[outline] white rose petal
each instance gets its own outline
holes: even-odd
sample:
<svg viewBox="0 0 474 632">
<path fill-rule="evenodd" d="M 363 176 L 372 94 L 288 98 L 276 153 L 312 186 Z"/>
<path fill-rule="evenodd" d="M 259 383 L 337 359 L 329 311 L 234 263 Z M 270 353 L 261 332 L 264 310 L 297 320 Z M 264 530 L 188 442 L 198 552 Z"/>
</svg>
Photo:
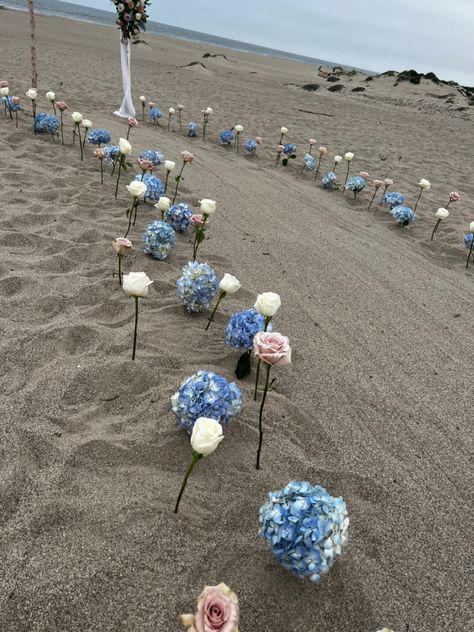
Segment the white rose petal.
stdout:
<svg viewBox="0 0 474 632">
<path fill-rule="evenodd" d="M 82 121 L 83 117 L 81 113 L 79 112 L 73 112 L 71 115 L 71 117 L 74 122 L 75 123 L 79 123 Z"/>
<path fill-rule="evenodd" d="M 131 273 L 124 275 L 122 281 L 123 285 L 123 289 L 128 296 L 139 297 L 146 298 L 148 295 L 148 286 L 153 283 L 146 274 L 145 272 L 131 272 Z"/>
<path fill-rule="evenodd" d="M 354 157 L 354 153 L 350 152 L 346 152 L 344 156 L 344 159 L 349 162 L 351 162 L 352 161 Z"/>
<path fill-rule="evenodd" d="M 171 200 L 167 197 L 165 196 L 161 196 L 163 197 L 160 197 L 158 202 L 154 205 L 155 208 L 161 212 L 165 212 L 169 210 L 171 204 Z"/>
<path fill-rule="evenodd" d="M 258 295 L 254 307 L 259 313 L 266 317 L 271 317 L 275 315 L 281 305 L 281 300 L 279 295 L 275 293 L 271 292 L 266 292 Z"/>
<path fill-rule="evenodd" d="M 0 88 L 0 96 L 4 97 L 9 95 L 9 87 L 3 87 L 5 88 Z"/>
<path fill-rule="evenodd" d="M 336 163 L 340 163 L 342 161 L 342 157 L 340 155 L 336 155 L 334 158 L 334 162 Z"/>
<path fill-rule="evenodd" d="M 140 95 L 142 96 L 139 96 L 139 100 L 143 103 L 147 102 L 146 101 L 146 97 L 144 95 Z"/>
<path fill-rule="evenodd" d="M 287 134 L 288 130 L 289 129 L 285 127 L 281 127 L 281 131 L 280 129 L 282 135 L 283 135 Z"/>
<path fill-rule="evenodd" d="M 429 190 L 431 186 L 430 182 L 426 179 L 421 179 L 419 183 L 418 182 L 418 186 L 424 190 Z"/>
<path fill-rule="evenodd" d="M 169 108 L 169 113 L 170 115 L 174 115 L 175 113 L 175 109 L 172 107 Z"/>
<path fill-rule="evenodd" d="M 470 224 L 470 228 L 469 226 L 471 232 L 474 232 L 474 222 L 471 222 Z"/>
<path fill-rule="evenodd" d="M 435 216 L 439 219 L 446 219 L 448 216 L 449 218 L 449 210 L 445 208 L 439 208 L 436 212 Z"/>
<path fill-rule="evenodd" d="M 26 96 L 32 100 L 35 100 L 37 97 L 37 90 L 33 88 L 31 88 L 27 91 Z"/>
<path fill-rule="evenodd" d="M 210 418 L 202 417 L 197 419 L 193 427 L 191 438 L 191 445 L 194 451 L 201 455 L 206 456 L 214 452 L 219 444 L 224 438 L 221 424 L 217 421 Z"/>
<path fill-rule="evenodd" d="M 165 169 L 169 172 L 173 171 L 176 165 L 176 163 L 172 161 L 168 160 L 166 160 L 164 164 Z"/>
<path fill-rule="evenodd" d="M 120 137 L 119 144 L 120 153 L 125 156 L 130 154 L 132 150 L 132 146 L 131 145 L 126 139 Z"/>
<path fill-rule="evenodd" d="M 241 133 L 243 130 L 244 129 L 242 125 L 235 125 L 234 128 L 237 133 Z"/>
<path fill-rule="evenodd" d="M 131 196 L 142 200 L 144 196 L 147 189 L 147 185 L 143 182 L 138 180 L 134 180 L 128 185 L 126 187 Z"/>
<path fill-rule="evenodd" d="M 87 129 L 91 128 L 92 126 L 92 122 L 88 119 L 83 119 L 82 122 L 83 127 Z"/>
<path fill-rule="evenodd" d="M 220 282 L 220 289 L 228 294 L 233 294 L 237 292 L 241 288 L 241 284 L 236 277 L 230 274 L 226 273 L 223 277 Z"/>
<path fill-rule="evenodd" d="M 210 199 L 203 199 L 199 202 L 200 204 L 200 209 L 202 213 L 202 214 L 211 215 L 216 212 L 216 203 L 214 200 Z"/>
<path fill-rule="evenodd" d="M 52 91 L 48 91 L 46 94 L 46 98 L 50 101 L 52 102 L 55 101 L 55 93 Z"/>
</svg>

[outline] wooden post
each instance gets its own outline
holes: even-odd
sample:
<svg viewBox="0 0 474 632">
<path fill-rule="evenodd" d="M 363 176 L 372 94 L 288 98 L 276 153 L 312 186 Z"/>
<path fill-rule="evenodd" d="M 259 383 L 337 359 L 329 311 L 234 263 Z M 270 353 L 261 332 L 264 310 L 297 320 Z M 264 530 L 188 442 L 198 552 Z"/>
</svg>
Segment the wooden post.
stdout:
<svg viewBox="0 0 474 632">
<path fill-rule="evenodd" d="M 33 88 L 37 88 L 37 77 L 36 54 L 36 49 L 35 26 L 35 19 L 34 4 L 34 0 L 28 0 L 30 19 L 31 45 L 31 54 L 32 76 L 31 85 Z"/>
</svg>

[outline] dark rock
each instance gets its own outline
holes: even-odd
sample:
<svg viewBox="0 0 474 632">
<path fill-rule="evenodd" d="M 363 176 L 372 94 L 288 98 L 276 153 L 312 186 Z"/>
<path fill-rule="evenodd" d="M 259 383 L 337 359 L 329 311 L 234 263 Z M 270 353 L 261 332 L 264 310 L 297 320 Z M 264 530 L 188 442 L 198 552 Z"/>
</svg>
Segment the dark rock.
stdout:
<svg viewBox="0 0 474 632">
<path fill-rule="evenodd" d="M 225 56 L 227 55 L 217 53 L 217 54 L 207 52 L 201 56 L 203 57 L 201 58 L 211 58 L 222 57 L 226 60 L 228 60 L 229 59 Z"/>
<path fill-rule="evenodd" d="M 302 86 L 303 89 L 307 91 L 315 91 L 319 89 L 319 84 L 316 84 L 310 83 Z"/>
<path fill-rule="evenodd" d="M 340 78 L 336 76 L 332 75 L 330 75 L 327 79 L 328 82 L 336 82 L 340 81 Z"/>
<path fill-rule="evenodd" d="M 438 78 L 433 72 L 428 72 L 430 73 L 425 74 L 425 78 L 430 80 L 434 82 L 434 83 L 438 85 L 440 84 L 440 80 Z"/>
<path fill-rule="evenodd" d="M 379 76 L 385 76 L 392 77 L 397 75 L 397 72 L 393 70 L 390 70 L 380 74 Z"/>
<path fill-rule="evenodd" d="M 341 92 L 344 88 L 345 87 L 341 84 L 336 84 L 338 85 L 334 85 L 327 87 L 328 91 L 333 92 Z"/>
<path fill-rule="evenodd" d="M 366 91 L 366 88 L 362 87 L 357 87 L 353 89 L 352 88 L 352 92 L 362 92 Z"/>
<path fill-rule="evenodd" d="M 366 82 L 373 81 L 374 77 L 372 76 L 367 76 L 365 80 Z"/>
</svg>

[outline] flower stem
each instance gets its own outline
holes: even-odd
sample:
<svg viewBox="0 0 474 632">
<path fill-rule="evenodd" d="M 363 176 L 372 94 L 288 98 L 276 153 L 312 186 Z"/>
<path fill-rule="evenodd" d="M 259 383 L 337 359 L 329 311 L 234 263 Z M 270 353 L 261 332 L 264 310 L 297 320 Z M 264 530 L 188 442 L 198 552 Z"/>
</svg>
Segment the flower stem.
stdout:
<svg viewBox="0 0 474 632">
<path fill-rule="evenodd" d="M 203 141 L 205 138 L 207 124 L 207 120 L 208 119 L 204 118 L 203 125 Z"/>
<path fill-rule="evenodd" d="M 142 101 L 142 114 L 143 122 L 145 122 L 145 105 Z"/>
<path fill-rule="evenodd" d="M 276 162 L 275 166 L 277 167 L 280 161 L 280 157 L 281 157 L 279 153 L 277 155 Z"/>
<path fill-rule="evenodd" d="M 123 158 L 122 154 L 119 154 L 119 158 L 118 159 L 119 165 L 117 178 L 115 192 L 115 199 L 116 199 L 118 194 L 118 190 L 121 172 Z"/>
<path fill-rule="evenodd" d="M 200 243 L 201 243 L 202 239 L 200 241 L 199 237 L 204 231 L 204 227 L 206 222 L 208 218 L 208 214 L 204 214 L 203 217 L 203 224 L 197 228 L 193 244 L 193 261 L 195 261 L 196 260 L 198 248 Z"/>
<path fill-rule="evenodd" d="M 60 114 L 60 118 L 61 140 L 63 146 L 64 144 L 64 140 L 63 123 L 63 113 L 61 109 Z"/>
<path fill-rule="evenodd" d="M 345 191 L 345 189 L 349 175 L 350 167 L 350 162 L 348 162 L 347 165 L 347 170 L 345 179 L 343 189 L 343 194 Z"/>
<path fill-rule="evenodd" d="M 15 112 L 16 128 L 18 128 L 18 111 L 16 110 Z"/>
<path fill-rule="evenodd" d="M 422 193 L 423 193 L 423 189 L 420 189 L 420 192 L 417 199 L 413 210 L 416 212 L 417 206 L 421 197 Z"/>
<path fill-rule="evenodd" d="M 174 204 L 177 196 L 179 185 L 184 168 L 186 163 L 185 164 L 184 160 L 179 174 L 176 179 L 176 187 L 174 195 L 172 202 L 172 204 Z"/>
<path fill-rule="evenodd" d="M 431 236 L 431 241 L 433 241 L 434 236 L 438 228 L 441 221 L 441 219 L 438 219 L 433 229 Z"/>
<path fill-rule="evenodd" d="M 470 249 L 469 251 L 467 260 L 466 265 L 466 270 L 468 267 L 469 263 L 472 253 L 474 245 L 474 235 L 473 233 L 473 238 L 471 242 Z"/>
<path fill-rule="evenodd" d="M 88 133 L 87 129 L 85 129 L 84 134 L 84 136 L 82 144 L 82 149 L 83 151 L 85 147 L 85 143 L 87 138 L 87 133 Z"/>
<path fill-rule="evenodd" d="M 134 334 L 133 349 L 132 356 L 132 360 L 135 360 L 136 350 L 137 337 L 138 323 L 138 301 L 139 297 L 135 296 L 135 321 Z"/>
<path fill-rule="evenodd" d="M 129 140 L 129 136 L 131 128 L 130 124 L 128 127 L 126 138 L 126 140 Z"/>
<path fill-rule="evenodd" d="M 450 204 L 451 204 L 451 200 L 449 200 L 445 207 L 447 209 L 448 209 Z"/>
<path fill-rule="evenodd" d="M 102 185 L 104 181 L 103 174 L 104 176 L 103 165 L 103 160 L 101 157 L 100 162 L 101 179 L 101 183 Z"/>
<path fill-rule="evenodd" d="M 264 406 L 268 389 L 270 373 L 271 369 L 271 364 L 268 364 L 267 371 L 265 383 L 263 396 L 260 408 L 259 417 L 259 443 L 258 447 L 256 465 L 256 469 L 260 469 L 260 456 L 262 447 L 263 437 L 263 425 L 262 423 Z"/>
<path fill-rule="evenodd" d="M 166 174 L 165 185 L 164 189 L 164 193 L 166 193 L 168 184 L 169 174 L 171 172 L 167 171 Z"/>
<path fill-rule="evenodd" d="M 81 153 L 81 161 L 83 161 L 83 148 L 81 134 L 80 127 L 78 124 L 78 130 L 79 142 Z"/>
<path fill-rule="evenodd" d="M 256 371 L 256 377 L 254 391 L 254 401 L 257 401 L 258 386 L 260 374 L 260 370 L 261 360 L 259 357 L 257 364 Z M 265 317 L 264 326 L 264 332 L 266 332 L 268 328 L 268 326 L 271 320 L 271 317 Z"/>
<path fill-rule="evenodd" d="M 375 190 L 368 206 L 368 209 L 370 209 L 373 202 L 377 193 L 377 189 L 375 189 Z"/>
<path fill-rule="evenodd" d="M 175 515 L 178 513 L 179 505 L 183 494 L 186 487 L 187 481 L 196 463 L 204 456 L 200 454 L 193 451 L 192 461 L 186 472 L 176 503 L 174 511 Z"/>
<path fill-rule="evenodd" d="M 207 331 L 212 323 L 217 310 L 220 303 L 223 298 L 225 297 L 226 293 L 225 291 L 221 290 L 218 299 L 211 315 L 206 326 L 205 331 Z"/>
<path fill-rule="evenodd" d="M 181 110 L 179 110 L 179 130 L 182 131 L 182 125 Z"/>
<path fill-rule="evenodd" d="M 315 175 L 315 181 L 316 181 L 320 170 L 322 159 L 321 155 L 320 154 L 317 167 Z"/>
<path fill-rule="evenodd" d="M 168 121 L 167 130 L 170 131 L 171 115 L 168 116 Z"/>
<path fill-rule="evenodd" d="M 139 199 L 137 198 L 135 198 L 134 203 L 134 214 L 133 225 L 134 227 L 136 222 L 137 216 L 137 211 L 139 203 Z"/>
<path fill-rule="evenodd" d="M 34 122 L 34 135 L 38 134 L 37 133 L 36 120 L 36 103 L 34 99 L 32 102 L 32 106 Z"/>
<path fill-rule="evenodd" d="M 122 255 L 120 254 L 118 254 L 118 271 L 119 285 L 122 286 Z"/>
<path fill-rule="evenodd" d="M 131 227 L 133 214 L 134 209 L 135 199 L 131 207 L 128 209 L 127 210 L 128 221 L 128 225 L 126 233 L 123 238 L 127 238 L 128 235 Z"/>
<path fill-rule="evenodd" d="M 56 108 L 54 100 L 52 103 L 53 107 L 54 116 L 56 116 Z"/>
</svg>

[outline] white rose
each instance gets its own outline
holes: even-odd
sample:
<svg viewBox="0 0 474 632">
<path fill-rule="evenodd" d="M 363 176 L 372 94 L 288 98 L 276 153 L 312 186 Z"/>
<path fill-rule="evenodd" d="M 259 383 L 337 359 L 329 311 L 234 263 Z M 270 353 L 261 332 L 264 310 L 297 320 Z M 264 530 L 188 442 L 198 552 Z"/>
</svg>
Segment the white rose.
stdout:
<svg viewBox="0 0 474 632">
<path fill-rule="evenodd" d="M 130 154 L 132 150 L 132 146 L 131 145 L 126 139 L 120 137 L 119 144 L 120 153 L 125 156 Z"/>
<path fill-rule="evenodd" d="M 216 203 L 214 200 L 210 199 L 203 199 L 199 202 L 200 204 L 200 209 L 202 213 L 202 214 L 211 215 L 216 212 Z"/>
<path fill-rule="evenodd" d="M 334 161 L 336 164 L 341 162 L 342 161 L 342 157 L 340 155 L 336 155 L 334 158 Z"/>
<path fill-rule="evenodd" d="M 435 216 L 439 219 L 446 219 L 448 216 L 449 218 L 449 213 L 448 209 L 444 208 L 439 208 L 436 212 Z"/>
<path fill-rule="evenodd" d="M 53 91 L 49 91 L 46 93 L 46 97 L 49 101 L 54 102 L 55 100 L 55 93 Z"/>
<path fill-rule="evenodd" d="M 176 164 L 175 162 L 168 160 L 166 160 L 164 164 L 166 171 L 170 172 L 175 169 Z"/>
<path fill-rule="evenodd" d="M 346 152 L 344 156 L 344 158 L 347 162 L 351 162 L 352 161 L 354 157 L 354 153 L 350 152 Z"/>
<path fill-rule="evenodd" d="M 237 133 L 241 133 L 243 130 L 244 129 L 242 125 L 235 125 L 235 127 L 234 128 Z"/>
<path fill-rule="evenodd" d="M 124 11 L 125 8 L 123 4 L 121 3 L 117 5 L 117 10 L 120 12 Z"/>
<path fill-rule="evenodd" d="M 128 185 L 126 187 L 131 196 L 142 200 L 147 189 L 147 185 L 143 182 L 138 180 L 134 180 Z"/>
<path fill-rule="evenodd" d="M 429 190 L 431 186 L 430 182 L 426 179 L 421 179 L 417 186 L 419 186 L 424 190 Z"/>
<path fill-rule="evenodd" d="M 138 12 L 135 15 L 136 20 L 139 21 L 141 20 L 142 16 L 142 14 Z"/>
<path fill-rule="evenodd" d="M 71 115 L 71 117 L 74 123 L 79 123 L 82 121 L 83 117 L 81 113 L 77 112 L 73 112 Z"/>
<path fill-rule="evenodd" d="M 83 127 L 87 129 L 88 129 L 93 126 L 91 121 L 87 119 L 83 119 L 82 122 Z"/>
<path fill-rule="evenodd" d="M 275 315 L 281 305 L 281 300 L 279 295 L 275 293 L 271 292 L 267 292 L 258 295 L 254 307 L 259 313 L 266 317 L 271 317 Z"/>
<path fill-rule="evenodd" d="M 206 456 L 214 452 L 219 444 L 223 439 L 222 427 L 219 422 L 213 419 L 204 417 L 200 417 L 195 422 L 190 440 L 193 450 L 199 454 Z"/>
<path fill-rule="evenodd" d="M 142 96 L 139 96 L 139 100 L 143 103 L 147 102 L 146 101 L 146 97 L 144 95 L 140 95 Z"/>
<path fill-rule="evenodd" d="M 469 226 L 471 232 L 474 232 L 474 222 L 471 222 L 470 224 L 470 228 Z"/>
<path fill-rule="evenodd" d="M 33 88 L 31 88 L 27 91 L 26 96 L 32 100 L 35 100 L 37 97 L 37 90 Z"/>
<path fill-rule="evenodd" d="M 209 115 L 213 114 L 213 109 L 211 107 L 207 107 L 205 111 L 206 111 L 207 115 Z"/>
<path fill-rule="evenodd" d="M 228 294 L 233 294 L 237 292 L 241 288 L 241 284 L 236 277 L 230 274 L 226 273 L 223 277 L 220 282 L 220 289 Z"/>
<path fill-rule="evenodd" d="M 145 272 L 132 272 L 125 275 L 124 274 L 122 279 L 123 289 L 128 296 L 146 298 L 148 295 L 148 286 L 153 283 L 146 274 Z"/>
<path fill-rule="evenodd" d="M 161 196 L 163 197 L 160 197 L 158 202 L 154 205 L 155 208 L 161 212 L 165 212 L 169 210 L 171 204 L 171 200 L 167 197 L 165 196 Z"/>
<path fill-rule="evenodd" d="M 9 95 L 9 88 L 7 87 L 3 87 L 5 88 L 0 88 L 0 96 L 4 97 Z"/>
<path fill-rule="evenodd" d="M 288 130 L 289 129 L 285 127 L 281 127 L 281 131 L 280 129 L 282 135 L 283 135 L 287 134 Z"/>
<path fill-rule="evenodd" d="M 169 113 L 170 115 L 174 115 L 175 113 L 175 109 L 172 107 L 169 108 Z"/>
</svg>

